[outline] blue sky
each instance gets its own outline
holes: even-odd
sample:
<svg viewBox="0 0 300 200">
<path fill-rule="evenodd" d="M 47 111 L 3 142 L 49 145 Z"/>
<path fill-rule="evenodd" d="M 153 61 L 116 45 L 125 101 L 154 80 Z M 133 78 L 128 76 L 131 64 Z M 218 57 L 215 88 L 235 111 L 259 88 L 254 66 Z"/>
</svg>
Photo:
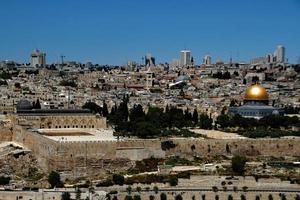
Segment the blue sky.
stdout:
<svg viewBox="0 0 300 200">
<path fill-rule="evenodd" d="M 141 62 L 141 57 L 150 51 L 156 58 L 157 62 L 168 62 L 175 58 L 179 57 L 179 51 L 186 48 L 191 50 L 196 63 L 200 62 L 204 54 L 210 53 L 214 61 L 219 58 L 227 62 L 232 55 L 233 60 L 246 61 L 253 57 L 272 53 L 278 44 L 286 46 L 286 53 L 290 62 L 295 63 L 300 55 L 300 0 L 47 0 L 2 0 L 0 4 L 0 60 L 10 59 L 20 62 L 28 62 L 30 53 L 33 49 L 37 48 L 47 53 L 47 62 L 57 62 L 61 54 L 65 55 L 67 60 L 74 60 L 82 62 L 92 61 L 93 63 L 110 64 L 124 64 L 128 60 L 133 60 Z"/>
</svg>

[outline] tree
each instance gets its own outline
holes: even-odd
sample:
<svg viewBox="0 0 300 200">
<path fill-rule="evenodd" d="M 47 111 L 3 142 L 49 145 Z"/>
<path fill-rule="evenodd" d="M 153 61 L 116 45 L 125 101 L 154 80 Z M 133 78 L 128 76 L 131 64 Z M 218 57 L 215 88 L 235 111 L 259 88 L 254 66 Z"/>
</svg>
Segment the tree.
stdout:
<svg viewBox="0 0 300 200">
<path fill-rule="evenodd" d="M 142 189 L 139 185 L 137 188 L 136 186 L 136 190 L 139 194 L 142 190 Z"/>
<path fill-rule="evenodd" d="M 62 199 L 63 200 L 71 200 L 70 195 L 70 193 L 68 192 L 63 192 L 61 197 Z"/>
<path fill-rule="evenodd" d="M 81 191 L 78 187 L 76 190 L 76 200 L 80 200 L 81 198 Z"/>
<path fill-rule="evenodd" d="M 198 120 L 198 114 L 197 109 L 194 109 L 192 117 L 192 120 L 194 124 L 194 126 L 197 126 L 199 118 Z"/>
<path fill-rule="evenodd" d="M 171 186 L 176 186 L 178 183 L 178 178 L 177 177 L 173 175 L 173 176 L 170 177 L 169 182 Z"/>
<path fill-rule="evenodd" d="M 157 194 L 159 190 L 160 189 L 156 186 L 154 186 L 153 189 L 153 191 Z"/>
<path fill-rule="evenodd" d="M 161 193 L 160 196 L 160 200 L 167 200 L 167 195 L 165 193 Z"/>
<path fill-rule="evenodd" d="M 246 196 L 243 194 L 241 194 L 241 200 L 246 200 Z"/>
<path fill-rule="evenodd" d="M 134 195 L 133 200 L 141 200 L 141 199 L 140 195 Z"/>
<path fill-rule="evenodd" d="M 35 109 L 41 109 L 41 105 L 39 99 L 37 99 L 35 103 L 34 101 L 33 104 L 32 108 Z"/>
<path fill-rule="evenodd" d="M 94 102 L 87 102 L 81 107 L 84 109 L 88 109 L 92 112 L 94 113 L 98 113 L 100 114 L 102 113 L 102 109 L 99 105 Z"/>
<path fill-rule="evenodd" d="M 281 200 L 286 200 L 286 195 L 283 193 L 281 193 L 280 198 L 281 196 Z"/>
<path fill-rule="evenodd" d="M 124 199 L 125 200 L 133 200 L 132 196 L 130 195 L 126 195 Z"/>
<path fill-rule="evenodd" d="M 149 196 L 149 200 L 155 200 L 155 196 L 151 195 Z"/>
<path fill-rule="evenodd" d="M 59 173 L 55 171 L 51 171 L 51 172 L 48 177 L 48 181 L 51 186 L 51 188 L 57 187 L 61 187 L 63 185 L 60 178 L 60 174 Z"/>
<path fill-rule="evenodd" d="M 273 200 L 273 198 L 272 194 L 269 194 L 268 196 L 268 200 Z"/>
<path fill-rule="evenodd" d="M 200 114 L 200 123 L 199 121 L 200 128 L 205 129 L 212 129 L 212 122 L 213 122 L 211 118 L 205 113 L 201 113 L 203 114 Z"/>
<path fill-rule="evenodd" d="M 118 200 L 118 197 L 117 196 L 113 196 L 112 200 Z"/>
<path fill-rule="evenodd" d="M 103 101 L 103 105 L 102 112 L 103 117 L 107 117 L 109 113 L 108 110 L 107 105 L 105 101 Z"/>
<path fill-rule="evenodd" d="M 175 200 L 183 200 L 182 196 L 179 194 L 175 196 Z"/>
<path fill-rule="evenodd" d="M 118 174 L 114 174 L 113 177 L 113 181 L 114 183 L 119 185 L 123 185 L 125 180 L 123 175 Z"/>
<path fill-rule="evenodd" d="M 214 192 L 218 192 L 218 188 L 215 186 L 213 186 L 212 189 Z"/>
<path fill-rule="evenodd" d="M 242 156 L 237 155 L 233 156 L 231 163 L 232 171 L 240 175 L 244 175 L 243 174 L 245 170 L 245 166 L 247 161 L 246 157 Z"/>
<path fill-rule="evenodd" d="M 131 110 L 129 116 L 129 118 L 131 122 L 142 121 L 144 119 L 145 115 L 144 110 L 143 112 L 143 108 L 140 104 L 136 105 L 136 103 Z"/>
<path fill-rule="evenodd" d="M 131 186 L 128 186 L 126 189 L 127 193 L 130 194 L 131 194 L 132 189 Z"/>
<path fill-rule="evenodd" d="M 222 114 L 218 116 L 216 122 L 221 128 L 226 128 L 230 126 L 230 120 L 229 116 L 225 114 Z"/>
</svg>

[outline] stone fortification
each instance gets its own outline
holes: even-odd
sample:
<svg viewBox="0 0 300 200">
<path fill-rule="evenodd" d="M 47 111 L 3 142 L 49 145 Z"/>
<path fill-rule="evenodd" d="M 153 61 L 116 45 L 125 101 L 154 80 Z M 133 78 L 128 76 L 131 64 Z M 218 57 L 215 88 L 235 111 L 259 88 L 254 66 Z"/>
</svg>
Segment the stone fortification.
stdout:
<svg viewBox="0 0 300 200">
<path fill-rule="evenodd" d="M 300 139 L 295 138 L 283 139 L 191 139 L 152 139 L 144 140 L 140 139 L 119 141 L 91 141 L 67 142 L 55 141 L 42 135 L 38 132 L 22 128 L 22 126 L 16 126 L 13 140 L 32 150 L 42 167 L 48 170 L 52 170 L 63 171 L 67 174 L 76 177 L 84 175 L 90 175 L 99 170 L 114 172 L 115 169 L 126 170 L 133 166 L 133 161 L 151 157 L 162 158 L 175 155 L 187 158 L 195 156 L 202 157 L 211 157 L 224 155 L 228 156 L 236 154 L 240 154 L 250 156 L 271 156 L 275 157 L 296 156 L 300 156 Z M 173 145 L 162 148 L 162 142 L 167 141 Z"/>
</svg>

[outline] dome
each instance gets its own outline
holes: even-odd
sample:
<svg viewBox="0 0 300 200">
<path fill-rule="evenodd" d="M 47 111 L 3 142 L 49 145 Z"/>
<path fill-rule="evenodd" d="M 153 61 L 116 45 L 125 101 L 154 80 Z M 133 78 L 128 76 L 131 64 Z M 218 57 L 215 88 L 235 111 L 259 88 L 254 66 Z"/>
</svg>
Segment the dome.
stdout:
<svg viewBox="0 0 300 200">
<path fill-rule="evenodd" d="M 265 89 L 261 86 L 257 84 L 256 84 L 252 86 L 247 89 L 244 97 L 244 100 L 249 101 L 268 101 L 268 95 Z"/>
<path fill-rule="evenodd" d="M 16 108 L 18 110 L 30 110 L 32 108 L 32 104 L 27 100 L 21 99 L 23 100 L 21 100 L 17 103 Z"/>
<path fill-rule="evenodd" d="M 182 81 L 186 81 L 190 80 L 189 76 L 185 75 L 181 75 L 176 78 L 176 82 Z"/>
</svg>

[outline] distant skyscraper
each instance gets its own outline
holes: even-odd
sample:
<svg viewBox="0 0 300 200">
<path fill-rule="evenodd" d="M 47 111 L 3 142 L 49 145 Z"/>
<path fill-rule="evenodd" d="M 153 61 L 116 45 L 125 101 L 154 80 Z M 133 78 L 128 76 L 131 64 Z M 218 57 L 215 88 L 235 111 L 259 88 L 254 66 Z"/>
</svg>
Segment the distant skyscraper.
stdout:
<svg viewBox="0 0 300 200">
<path fill-rule="evenodd" d="M 41 52 L 37 49 L 33 51 L 30 56 L 30 62 L 31 66 L 35 67 L 38 66 L 42 66 L 46 65 L 46 54 Z"/>
<path fill-rule="evenodd" d="M 277 46 L 277 48 L 274 53 L 275 61 L 275 62 L 280 63 L 284 63 L 285 61 L 285 49 L 282 45 L 278 45 L 280 46 Z"/>
<path fill-rule="evenodd" d="M 147 55 L 146 53 L 145 60 L 145 66 L 154 66 L 155 64 L 155 59 L 156 58 L 152 57 L 152 55 L 148 53 Z"/>
<path fill-rule="evenodd" d="M 180 64 L 181 68 L 182 66 L 186 66 L 191 64 L 191 51 L 187 50 L 182 50 L 180 53 Z"/>
<path fill-rule="evenodd" d="M 211 56 L 209 55 L 205 55 L 203 59 L 203 64 L 207 65 L 211 65 Z"/>
<path fill-rule="evenodd" d="M 274 59 L 273 55 L 271 54 L 267 54 L 266 57 L 266 62 L 269 63 L 273 63 Z"/>
</svg>

